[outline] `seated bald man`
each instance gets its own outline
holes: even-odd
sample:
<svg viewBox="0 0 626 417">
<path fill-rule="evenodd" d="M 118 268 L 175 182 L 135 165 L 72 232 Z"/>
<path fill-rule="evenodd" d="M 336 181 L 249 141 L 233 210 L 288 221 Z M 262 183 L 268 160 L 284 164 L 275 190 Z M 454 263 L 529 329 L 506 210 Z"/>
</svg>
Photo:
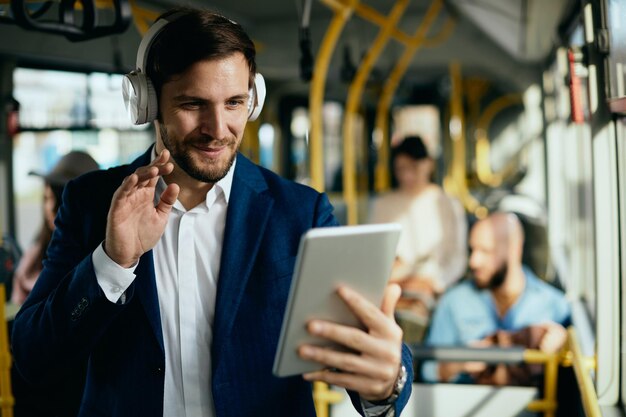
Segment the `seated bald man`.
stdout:
<svg viewBox="0 0 626 417">
<path fill-rule="evenodd" d="M 470 250 L 469 266 L 472 276 L 447 291 L 440 300 L 433 317 L 426 342 L 430 346 L 505 346 L 520 345 L 548 352 L 557 352 L 566 340 L 565 326 L 569 325 L 571 312 L 564 294 L 559 290 L 539 279 L 529 268 L 522 264 L 523 230 L 519 219 L 512 213 L 496 212 L 475 224 L 470 233 Z M 474 382 L 500 385 L 509 384 L 524 384 L 528 382 L 528 368 L 511 367 L 501 366 L 488 367 L 484 363 L 468 362 L 434 363 L 424 363 L 422 372 L 424 380 L 447 382 Z"/>
</svg>

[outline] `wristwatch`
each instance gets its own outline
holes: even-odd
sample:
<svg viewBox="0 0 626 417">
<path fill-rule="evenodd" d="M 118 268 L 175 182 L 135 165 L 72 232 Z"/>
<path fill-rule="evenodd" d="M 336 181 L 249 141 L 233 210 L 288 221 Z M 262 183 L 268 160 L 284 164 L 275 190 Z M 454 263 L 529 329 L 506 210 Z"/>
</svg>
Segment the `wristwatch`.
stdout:
<svg viewBox="0 0 626 417">
<path fill-rule="evenodd" d="M 407 371 L 404 365 L 401 365 L 394 387 L 392 394 L 388 400 L 390 403 L 395 402 L 401 393 L 407 381 Z"/>
<path fill-rule="evenodd" d="M 408 375 L 405 366 L 401 364 L 398 374 L 396 381 L 395 381 L 393 390 L 391 395 L 387 399 L 375 401 L 370 401 L 368 402 L 374 405 L 389 405 L 393 404 L 397 400 L 403 389 L 407 381 Z"/>
</svg>

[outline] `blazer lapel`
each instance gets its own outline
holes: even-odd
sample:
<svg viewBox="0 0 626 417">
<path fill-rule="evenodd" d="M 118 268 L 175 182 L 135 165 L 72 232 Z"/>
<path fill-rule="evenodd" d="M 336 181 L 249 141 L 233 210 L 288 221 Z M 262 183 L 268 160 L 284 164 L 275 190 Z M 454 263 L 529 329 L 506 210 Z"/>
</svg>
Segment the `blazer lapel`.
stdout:
<svg viewBox="0 0 626 417">
<path fill-rule="evenodd" d="M 267 185 L 258 167 L 239 154 L 237 162 L 227 214 L 218 284 L 214 322 L 214 334 L 212 350 L 212 361 L 214 369 L 219 362 L 221 349 L 225 346 L 231 332 L 233 324 L 247 284 L 273 204 L 273 199 L 265 192 Z"/>
<path fill-rule="evenodd" d="M 153 251 L 151 250 L 141 256 L 138 266 L 135 271 L 136 276 L 135 283 L 135 290 L 140 301 L 144 309 L 150 325 L 163 353 L 164 351 L 164 345 L 160 315 L 153 257 Z"/>
</svg>

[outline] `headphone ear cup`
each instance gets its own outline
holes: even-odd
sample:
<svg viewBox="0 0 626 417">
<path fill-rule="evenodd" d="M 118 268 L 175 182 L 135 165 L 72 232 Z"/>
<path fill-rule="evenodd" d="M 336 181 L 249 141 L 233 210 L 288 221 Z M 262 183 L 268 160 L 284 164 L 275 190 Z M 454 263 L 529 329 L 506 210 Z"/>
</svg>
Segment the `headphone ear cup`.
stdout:
<svg viewBox="0 0 626 417">
<path fill-rule="evenodd" d="M 147 123 L 155 120 L 158 112 L 158 104 L 155 90 L 151 81 L 145 74 L 137 71 L 133 71 L 125 75 L 123 82 L 123 95 L 126 109 L 133 123 L 139 125 Z"/>
<path fill-rule="evenodd" d="M 266 95 L 266 88 L 264 78 L 259 72 L 255 76 L 254 85 L 250 92 L 250 96 L 251 98 L 249 106 L 249 111 L 248 120 L 253 121 L 257 119 L 262 110 L 264 103 Z"/>
</svg>

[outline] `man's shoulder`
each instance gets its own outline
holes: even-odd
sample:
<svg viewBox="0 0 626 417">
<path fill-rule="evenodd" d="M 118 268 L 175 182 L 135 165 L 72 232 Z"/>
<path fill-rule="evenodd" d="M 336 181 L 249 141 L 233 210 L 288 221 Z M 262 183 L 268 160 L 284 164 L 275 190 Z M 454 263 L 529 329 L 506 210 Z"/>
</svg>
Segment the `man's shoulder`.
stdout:
<svg viewBox="0 0 626 417">
<path fill-rule="evenodd" d="M 254 163 L 243 156 L 241 154 L 237 161 L 238 167 L 241 166 L 243 176 L 248 180 L 252 179 L 251 173 L 257 172 L 263 180 L 270 194 L 284 196 L 290 199 L 307 198 L 317 199 L 320 193 L 311 187 L 285 178 L 271 170 Z"/>
<path fill-rule="evenodd" d="M 559 299 L 563 298 L 564 300 L 565 296 L 563 291 L 536 276 L 528 267 L 524 266 L 524 273 L 529 286 L 529 287 L 535 291 L 540 292 Z"/>
</svg>

